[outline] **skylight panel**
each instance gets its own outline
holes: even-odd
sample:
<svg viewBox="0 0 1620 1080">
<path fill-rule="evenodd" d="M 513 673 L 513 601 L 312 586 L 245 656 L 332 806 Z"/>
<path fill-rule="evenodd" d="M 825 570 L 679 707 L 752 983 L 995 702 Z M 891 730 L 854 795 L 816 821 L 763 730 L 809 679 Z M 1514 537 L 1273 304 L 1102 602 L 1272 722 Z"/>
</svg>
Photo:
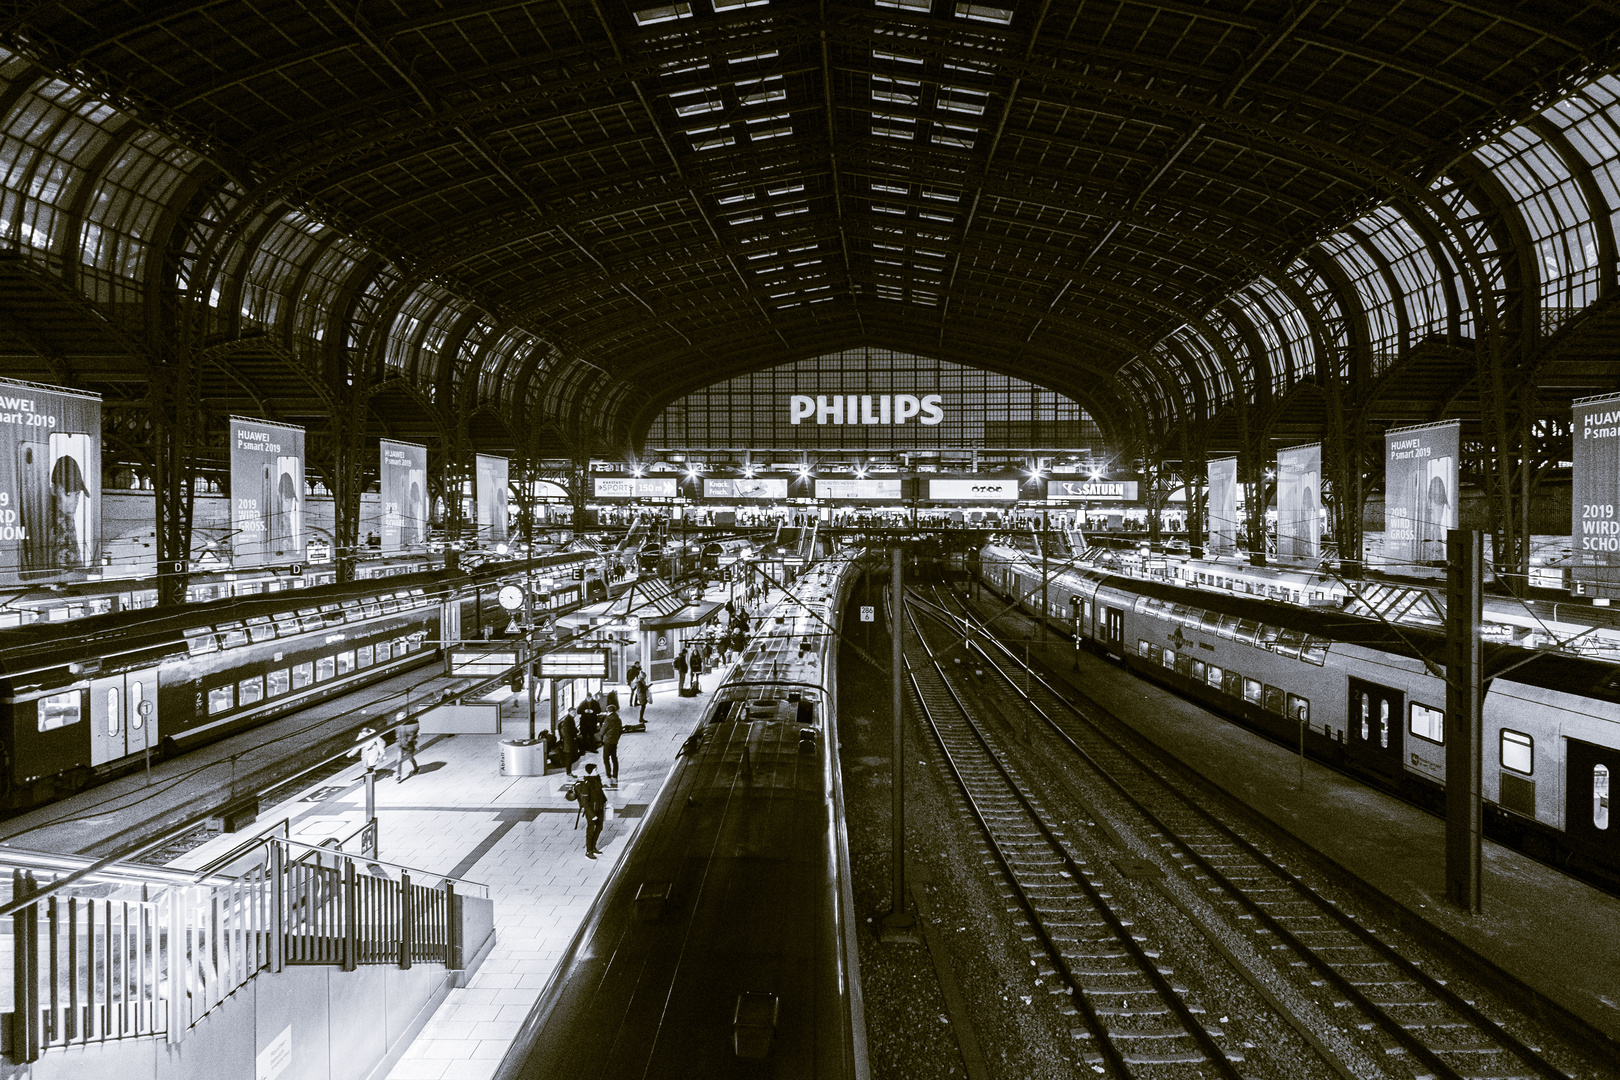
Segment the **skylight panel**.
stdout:
<svg viewBox="0 0 1620 1080">
<path fill-rule="evenodd" d="M 953 223 L 955 217 L 927 211 L 920 211 L 918 216 L 922 219 L 946 223 Z"/>
<path fill-rule="evenodd" d="M 700 89 L 673 93 L 669 95 L 677 115 L 683 117 L 698 115 L 721 110 L 724 106 L 718 87 L 705 87 Z"/>
<path fill-rule="evenodd" d="M 740 80 L 735 83 L 740 101 L 747 105 L 786 101 L 785 81 L 782 76 L 772 76 L 758 79 Z"/>
<path fill-rule="evenodd" d="M 874 242 L 873 246 L 878 249 L 887 251 L 900 252 L 905 252 L 905 247 Z"/>
<path fill-rule="evenodd" d="M 875 0 L 876 7 L 916 12 L 927 13 L 931 7 L 932 0 Z"/>
<path fill-rule="evenodd" d="M 943 192 L 933 191 L 926 189 L 922 189 L 922 196 L 926 199 L 930 199 L 940 201 L 945 201 L 954 203 L 960 201 L 960 196 Z"/>
<path fill-rule="evenodd" d="M 889 103 L 916 106 L 920 101 L 920 82 L 906 79 L 893 79 L 882 76 L 873 76 L 871 90 L 872 100 Z"/>
<path fill-rule="evenodd" d="M 777 217 L 780 218 L 809 212 L 808 207 L 804 205 L 799 205 L 779 209 L 775 211 Z"/>
<path fill-rule="evenodd" d="M 764 213 L 754 213 L 756 214 L 742 216 L 729 219 L 730 224 L 735 225 L 742 225 L 760 221 L 764 219 Z"/>
<path fill-rule="evenodd" d="M 767 6 L 770 0 L 713 0 L 713 6 L 717 14 L 732 10 Z"/>
<path fill-rule="evenodd" d="M 878 203 L 873 203 L 872 208 L 876 211 L 891 214 L 904 216 L 907 212 L 904 208 L 890 206 Z"/>
<path fill-rule="evenodd" d="M 955 3 L 955 15 L 960 18 L 1005 26 L 1010 24 L 1013 14 L 1012 10 L 971 3 Z"/>
<path fill-rule="evenodd" d="M 931 140 L 934 144 L 970 149 L 974 146 L 978 132 L 974 129 L 962 128 L 947 124 L 937 124 L 931 134 Z"/>
<path fill-rule="evenodd" d="M 695 150 L 702 150 L 718 148 L 732 145 L 735 141 L 730 129 L 730 124 L 707 128 L 691 129 L 686 132 L 691 139 Z"/>
<path fill-rule="evenodd" d="M 818 249 L 819 245 L 812 243 L 812 244 L 790 247 L 786 249 L 789 253 L 795 253 L 807 251 L 813 251 Z"/>
<path fill-rule="evenodd" d="M 791 126 L 780 125 L 766 128 L 751 128 L 749 134 L 752 141 L 762 141 L 791 135 L 793 131 Z"/>
<path fill-rule="evenodd" d="M 798 183 L 776 188 L 768 189 L 768 194 L 773 197 L 780 197 L 786 195 L 804 191 L 804 183 Z"/>
<path fill-rule="evenodd" d="M 777 251 L 770 251 L 746 255 L 745 258 L 753 260 L 777 257 L 780 253 Z"/>
<path fill-rule="evenodd" d="M 732 205 L 741 202 L 752 200 L 757 196 L 752 192 L 743 192 L 720 197 L 717 200 L 720 205 Z"/>
<path fill-rule="evenodd" d="M 801 268 L 819 265 L 823 263 L 824 259 L 819 258 L 795 262 L 792 264 L 796 268 Z"/>
<path fill-rule="evenodd" d="M 826 302 L 835 299 L 835 296 L 828 296 L 818 297 L 810 299 L 806 302 L 811 303 L 817 303 Z"/>
<path fill-rule="evenodd" d="M 692 11 L 690 3 L 681 2 L 644 9 L 633 13 L 638 26 L 647 26 L 692 17 Z"/>
<path fill-rule="evenodd" d="M 879 258 L 875 258 L 874 262 L 880 265 L 890 266 L 902 268 L 906 265 L 903 262 Z"/>
<path fill-rule="evenodd" d="M 939 107 L 946 110 L 972 115 L 983 115 L 989 98 L 989 93 L 953 86 L 942 86 L 936 100 Z"/>
<path fill-rule="evenodd" d="M 909 191 L 908 187 L 891 185 L 886 183 L 874 182 L 870 185 L 872 190 L 901 195 L 907 195 Z"/>
<path fill-rule="evenodd" d="M 915 253 L 918 255 L 931 258 L 945 259 L 948 255 L 944 252 L 918 248 Z"/>
<path fill-rule="evenodd" d="M 916 58 L 895 53 L 885 50 L 875 48 L 871 51 L 874 59 L 903 63 L 909 65 L 922 66 L 924 62 L 921 58 Z"/>
<path fill-rule="evenodd" d="M 771 50 L 771 51 L 728 58 L 728 63 L 733 64 L 738 64 L 773 59 L 779 56 L 779 50 Z"/>
</svg>

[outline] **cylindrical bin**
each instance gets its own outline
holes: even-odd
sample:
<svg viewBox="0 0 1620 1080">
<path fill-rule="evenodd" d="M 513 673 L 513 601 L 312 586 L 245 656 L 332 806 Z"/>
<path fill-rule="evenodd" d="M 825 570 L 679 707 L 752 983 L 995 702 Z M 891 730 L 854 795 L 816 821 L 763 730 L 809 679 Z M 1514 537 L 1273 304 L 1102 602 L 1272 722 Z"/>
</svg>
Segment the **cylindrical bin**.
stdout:
<svg viewBox="0 0 1620 1080">
<path fill-rule="evenodd" d="M 515 776 L 541 776 L 545 774 L 546 740 L 524 740 L 502 741 L 502 775 Z"/>
</svg>

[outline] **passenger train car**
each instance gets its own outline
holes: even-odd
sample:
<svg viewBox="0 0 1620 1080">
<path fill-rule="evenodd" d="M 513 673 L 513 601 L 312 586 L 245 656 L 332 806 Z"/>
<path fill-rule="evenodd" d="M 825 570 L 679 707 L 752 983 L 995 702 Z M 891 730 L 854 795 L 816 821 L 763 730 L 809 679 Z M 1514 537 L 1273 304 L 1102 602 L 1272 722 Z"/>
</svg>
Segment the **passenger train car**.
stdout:
<svg viewBox="0 0 1620 1080">
<path fill-rule="evenodd" d="M 436 657 L 442 640 L 460 638 L 463 622 L 474 623 L 479 605 L 505 582 L 542 576 L 554 580 L 543 606 L 563 610 L 606 595 L 600 554 L 569 553 L 481 568 L 475 572 L 435 571 L 252 596 L 169 609 L 134 610 L 0 630 L 0 808 L 25 808 L 132 766 L 159 750 L 169 754 L 290 712 Z"/>
<path fill-rule="evenodd" d="M 715 695 L 646 817 L 497 1073 L 502 1080 L 577 1080 L 795 1077 L 804 1080 L 864 1080 L 868 1072 L 836 729 L 835 669 L 838 620 L 858 568 L 856 557 L 845 556 L 819 563 L 794 585 L 798 602 L 784 602 L 762 618 L 759 636 Z"/>
<path fill-rule="evenodd" d="M 1372 620 L 1084 569 L 1059 573 L 1047 584 L 1045 614 L 1133 670 L 1293 746 L 1304 727 L 1307 752 L 1432 808 L 1442 807 L 1445 773 L 1443 635 L 1417 626 L 1396 631 Z M 1483 785 L 1487 835 L 1546 860 L 1589 870 L 1611 883 L 1620 882 L 1620 818 L 1612 813 L 1613 780 L 1620 769 L 1620 666 L 1581 657 L 1486 644 L 1486 671 L 1503 673 L 1488 681 L 1484 704 Z M 1040 566 L 1015 548 L 991 544 L 977 553 L 980 579 L 1036 615 L 1041 604 Z"/>
</svg>

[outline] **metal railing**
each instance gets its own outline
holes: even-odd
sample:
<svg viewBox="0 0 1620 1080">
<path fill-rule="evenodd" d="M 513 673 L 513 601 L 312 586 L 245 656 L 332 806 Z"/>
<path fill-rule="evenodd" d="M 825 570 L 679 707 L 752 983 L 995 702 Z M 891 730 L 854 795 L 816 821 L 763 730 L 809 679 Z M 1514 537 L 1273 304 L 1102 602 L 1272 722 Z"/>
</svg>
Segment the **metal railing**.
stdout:
<svg viewBox="0 0 1620 1080">
<path fill-rule="evenodd" d="M 195 876 L 125 864 L 90 873 L 63 887 L 61 879 L 84 871 L 67 859 L 50 868 L 48 856 L 30 857 L 27 868 L 12 869 L 9 927 L 13 973 L 8 1002 L 0 985 L 0 1003 L 7 1013 L 5 1054 L 15 1064 L 31 1062 L 50 1049 L 133 1038 L 164 1036 L 173 1044 L 182 1041 L 188 1029 L 261 971 L 279 971 L 286 964 L 330 964 L 350 971 L 361 965 L 433 963 L 453 967 L 456 959 L 456 898 L 458 890 L 488 893 L 487 887 L 380 861 L 336 847 L 306 844 L 280 836 L 266 836 L 210 866 L 246 867 L 228 880 L 209 870 Z"/>
</svg>

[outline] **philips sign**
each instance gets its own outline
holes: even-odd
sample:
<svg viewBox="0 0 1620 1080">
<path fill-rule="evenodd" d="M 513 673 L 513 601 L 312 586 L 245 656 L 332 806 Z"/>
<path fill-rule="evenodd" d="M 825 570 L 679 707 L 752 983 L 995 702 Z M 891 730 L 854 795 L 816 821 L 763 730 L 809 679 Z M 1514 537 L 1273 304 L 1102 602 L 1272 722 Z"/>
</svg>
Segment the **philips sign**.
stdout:
<svg viewBox="0 0 1620 1080">
<path fill-rule="evenodd" d="M 817 424 L 880 425 L 903 424 L 915 416 L 921 425 L 931 426 L 941 423 L 944 417 L 941 406 L 942 396 L 937 394 L 918 396 L 908 394 L 888 395 L 851 395 L 791 395 L 790 400 L 790 422 L 795 426 L 814 416 Z"/>
</svg>

